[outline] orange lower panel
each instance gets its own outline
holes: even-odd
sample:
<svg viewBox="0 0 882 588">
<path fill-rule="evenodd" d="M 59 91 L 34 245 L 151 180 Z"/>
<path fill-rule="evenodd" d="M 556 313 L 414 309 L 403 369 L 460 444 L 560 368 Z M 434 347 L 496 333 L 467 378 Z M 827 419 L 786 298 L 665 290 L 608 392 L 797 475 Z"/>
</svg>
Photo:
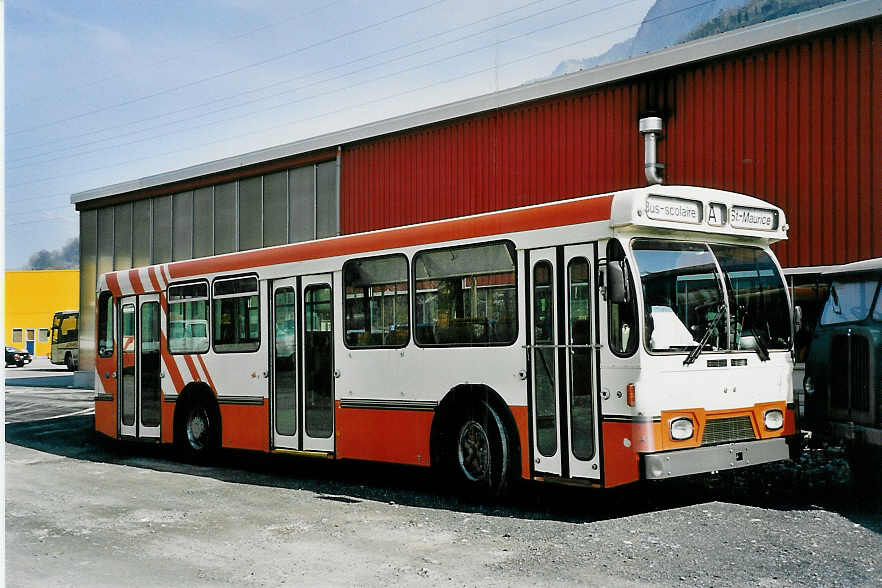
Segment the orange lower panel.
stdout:
<svg viewBox="0 0 882 588">
<path fill-rule="evenodd" d="M 430 433 L 434 412 L 430 411 L 340 408 L 338 403 L 336 413 L 336 444 L 338 458 L 346 458 L 426 466 L 430 466 Z"/>
<path fill-rule="evenodd" d="M 222 436 L 222 446 L 228 448 L 269 451 L 268 415 L 265 399 L 263 405 L 244 405 L 220 404 Z"/>
<path fill-rule="evenodd" d="M 604 422 L 602 426 L 603 440 L 603 449 L 604 487 L 611 487 L 633 482 L 639 480 L 639 456 L 633 449 L 633 428 L 631 423 L 609 422 Z"/>
<path fill-rule="evenodd" d="M 116 400 L 111 401 L 95 401 L 95 427 L 96 431 L 113 438 L 117 437 L 117 411 Z"/>
<path fill-rule="evenodd" d="M 174 440 L 174 433 L 173 429 L 174 425 L 174 413 L 176 406 L 176 402 L 167 402 L 163 401 L 161 405 L 161 443 L 172 443 Z"/>
<path fill-rule="evenodd" d="M 529 416 L 528 407 L 524 406 L 509 406 L 515 421 L 520 441 L 522 477 L 524 479 L 530 479 L 530 473 L 531 469 L 529 444 L 530 440 L 529 429 Z"/>
</svg>

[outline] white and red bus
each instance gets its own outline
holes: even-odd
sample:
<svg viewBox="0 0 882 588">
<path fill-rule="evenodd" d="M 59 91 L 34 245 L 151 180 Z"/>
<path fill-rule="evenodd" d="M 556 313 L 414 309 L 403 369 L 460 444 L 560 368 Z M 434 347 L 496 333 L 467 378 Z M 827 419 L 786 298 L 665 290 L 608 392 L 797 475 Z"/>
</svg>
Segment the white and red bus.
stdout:
<svg viewBox="0 0 882 588">
<path fill-rule="evenodd" d="M 96 429 L 109 437 L 175 444 L 197 456 L 220 447 L 440 467 L 468 491 L 497 494 L 517 478 L 607 487 L 787 459 L 796 431 L 792 386 L 792 331 L 789 296 L 770 243 L 786 238 L 787 225 L 781 209 L 749 196 L 697 187 L 654 186 L 448 220 L 107 273 L 98 279 Z"/>
</svg>

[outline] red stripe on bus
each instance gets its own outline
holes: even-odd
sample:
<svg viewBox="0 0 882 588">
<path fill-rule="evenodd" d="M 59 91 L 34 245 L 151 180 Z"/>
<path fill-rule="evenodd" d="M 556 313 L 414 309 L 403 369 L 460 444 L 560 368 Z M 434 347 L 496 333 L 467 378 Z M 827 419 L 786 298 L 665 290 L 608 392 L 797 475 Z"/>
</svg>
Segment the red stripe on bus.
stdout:
<svg viewBox="0 0 882 588">
<path fill-rule="evenodd" d="M 167 335 L 160 337 L 160 349 L 162 358 L 173 384 L 175 391 L 179 394 L 184 387 L 183 378 L 173 356 L 169 352 L 167 344 Z M 167 316 L 167 302 L 164 294 L 160 290 L 159 295 L 161 307 Z M 151 280 L 155 280 L 155 277 L 151 274 Z M 152 268 L 149 268 L 148 273 Z"/>
<path fill-rule="evenodd" d="M 196 357 L 199 362 L 211 388 L 217 394 L 216 388 L 204 361 L 201 355 L 196 355 Z"/>
<path fill-rule="evenodd" d="M 201 381 L 194 362 L 191 355 L 184 355 L 183 358 L 190 372 L 193 381 Z"/>
<path fill-rule="evenodd" d="M 128 276 L 134 292 L 136 294 L 141 294 L 145 291 L 141 281 L 140 276 L 138 270 L 128 270 Z"/>
<path fill-rule="evenodd" d="M 121 289 L 116 273 L 107 273 L 106 276 L 107 287 L 111 292 L 114 297 L 121 297 Z"/>
<path fill-rule="evenodd" d="M 397 248 L 488 236 L 597 221 L 609 219 L 613 197 L 610 195 L 583 200 L 562 202 L 550 205 L 521 209 L 375 232 L 223 255 L 219 257 L 176 262 L 168 265 L 169 275 L 174 278 L 226 271 L 233 271 L 299 261 Z"/>
<path fill-rule="evenodd" d="M 154 267 L 148 267 L 147 270 L 149 278 L 154 289 L 154 291 L 160 291 L 161 289 L 158 280 L 156 276 Z"/>
</svg>

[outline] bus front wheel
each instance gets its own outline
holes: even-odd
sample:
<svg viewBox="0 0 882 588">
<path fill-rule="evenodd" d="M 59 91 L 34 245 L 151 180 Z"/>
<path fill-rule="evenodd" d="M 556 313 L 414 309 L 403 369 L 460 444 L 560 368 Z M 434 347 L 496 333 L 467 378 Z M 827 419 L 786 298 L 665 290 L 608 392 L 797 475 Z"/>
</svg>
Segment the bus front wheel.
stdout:
<svg viewBox="0 0 882 588">
<path fill-rule="evenodd" d="M 465 495 L 477 498 L 497 497 L 505 493 L 511 480 L 512 465 L 510 437 L 502 420 L 494 409 L 487 402 L 482 401 L 464 409 L 448 434 L 447 467 L 457 488 Z"/>
</svg>

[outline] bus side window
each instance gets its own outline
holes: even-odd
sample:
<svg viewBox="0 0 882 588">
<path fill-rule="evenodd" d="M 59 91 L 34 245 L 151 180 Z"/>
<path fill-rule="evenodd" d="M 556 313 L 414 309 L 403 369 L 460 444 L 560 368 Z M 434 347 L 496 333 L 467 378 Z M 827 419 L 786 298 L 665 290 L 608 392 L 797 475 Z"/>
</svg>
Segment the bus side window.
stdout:
<svg viewBox="0 0 882 588">
<path fill-rule="evenodd" d="M 343 271 L 345 293 L 344 332 L 346 345 L 351 348 L 392 347 L 403 347 L 409 342 L 409 317 L 408 264 L 405 255 L 397 255 L 350 260 L 345 263 Z"/>
<path fill-rule="evenodd" d="M 100 357 L 108 357 L 113 355 L 114 345 L 113 314 L 113 298 L 110 292 L 101 292 L 98 303 L 98 353 Z"/>
<path fill-rule="evenodd" d="M 638 339 L 637 334 L 638 326 L 637 321 L 636 298 L 633 280 L 633 272 L 627 272 L 628 276 L 627 288 L 629 293 L 628 300 L 622 303 L 607 302 L 608 312 L 608 331 L 610 348 L 614 354 L 623 357 L 628 357 L 636 351 Z M 612 238 L 607 245 L 607 261 L 623 261 L 627 264 L 624 250 L 620 242 Z"/>
<path fill-rule="evenodd" d="M 418 345 L 510 345 L 517 339 L 517 310 L 515 252 L 514 245 L 508 241 L 492 242 L 422 251 L 414 255 L 414 339 Z"/>
<path fill-rule="evenodd" d="M 213 326 L 212 331 L 215 353 L 237 352 L 250 352 L 258 350 L 260 346 L 259 301 L 258 281 L 256 277 L 216 279 L 213 285 Z"/>
</svg>

